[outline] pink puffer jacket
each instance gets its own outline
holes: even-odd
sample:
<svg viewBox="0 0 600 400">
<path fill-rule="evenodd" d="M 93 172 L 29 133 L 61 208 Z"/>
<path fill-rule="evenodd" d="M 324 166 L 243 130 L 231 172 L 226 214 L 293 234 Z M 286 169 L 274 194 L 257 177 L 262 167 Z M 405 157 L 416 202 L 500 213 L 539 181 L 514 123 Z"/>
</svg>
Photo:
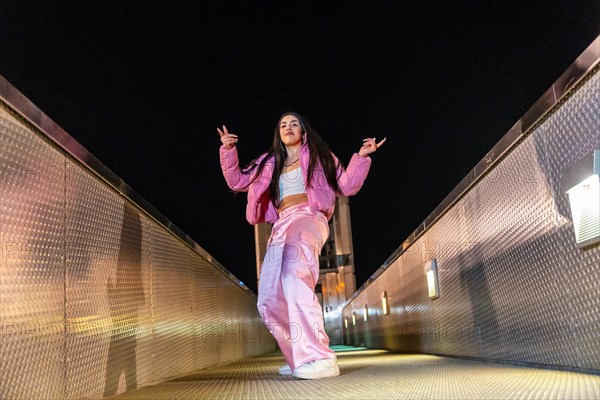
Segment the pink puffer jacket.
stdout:
<svg viewBox="0 0 600 400">
<path fill-rule="evenodd" d="M 228 150 L 223 144 L 220 148 L 220 164 L 228 186 L 235 191 L 248 191 L 248 202 L 246 212 L 246 218 L 250 224 L 265 222 L 274 223 L 278 218 L 276 206 L 269 200 L 269 186 L 274 168 L 274 160 L 272 156 L 267 162 L 260 177 L 251 184 L 250 183 L 257 169 L 247 173 L 241 172 L 236 146 Z M 338 183 L 343 195 L 348 196 L 356 194 L 362 186 L 370 168 L 371 158 L 367 156 L 364 157 L 355 152 L 346 170 L 338 170 Z M 323 170 L 318 167 L 313 171 L 312 186 L 306 188 L 309 205 L 315 209 L 322 211 L 329 220 L 333 214 L 336 195 L 327 182 Z M 308 146 L 302 145 L 300 152 L 300 166 L 306 181 L 309 159 L 309 153 Z M 260 162 L 266 155 L 266 153 L 257 159 L 256 163 Z M 333 157 L 337 163 L 337 158 Z"/>
</svg>

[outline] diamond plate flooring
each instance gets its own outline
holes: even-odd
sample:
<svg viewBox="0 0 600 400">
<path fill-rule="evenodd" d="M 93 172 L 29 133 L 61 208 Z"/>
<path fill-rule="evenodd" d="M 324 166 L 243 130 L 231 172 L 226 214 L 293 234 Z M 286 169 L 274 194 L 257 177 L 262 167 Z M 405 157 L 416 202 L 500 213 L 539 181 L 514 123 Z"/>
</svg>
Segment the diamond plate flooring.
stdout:
<svg viewBox="0 0 600 400">
<path fill-rule="evenodd" d="M 419 354 L 409 355 L 392 353 L 384 350 L 360 349 L 335 346 L 341 373 L 339 377 L 316 380 L 298 380 L 290 376 L 279 376 L 277 370 L 284 360 L 280 354 L 271 354 L 199 371 L 195 373 L 111 397 L 113 399 L 317 399 L 528 399 L 600 399 L 600 376 L 571 372 L 540 369 Z"/>
</svg>

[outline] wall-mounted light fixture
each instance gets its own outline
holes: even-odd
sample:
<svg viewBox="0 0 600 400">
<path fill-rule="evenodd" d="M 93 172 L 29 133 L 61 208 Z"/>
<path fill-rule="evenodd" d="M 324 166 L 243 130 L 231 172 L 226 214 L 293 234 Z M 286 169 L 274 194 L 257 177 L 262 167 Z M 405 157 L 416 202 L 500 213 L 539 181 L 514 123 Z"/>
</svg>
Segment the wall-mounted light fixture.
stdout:
<svg viewBox="0 0 600 400">
<path fill-rule="evenodd" d="M 387 296 L 387 291 L 384 291 L 382 294 L 382 307 L 383 315 L 388 315 L 389 313 L 389 308 Z"/>
<path fill-rule="evenodd" d="M 347 330 L 348 326 L 348 319 L 346 318 L 344 318 L 344 326 Z"/>
<path fill-rule="evenodd" d="M 600 150 L 595 150 L 568 168 L 563 173 L 562 184 L 562 188 L 568 195 L 576 243 L 577 247 L 586 247 L 595 244 L 600 243 Z"/>
<path fill-rule="evenodd" d="M 363 308 L 363 318 L 364 322 L 367 322 L 368 320 L 368 306 L 366 303 Z"/>
<path fill-rule="evenodd" d="M 352 325 L 355 326 L 356 324 L 356 314 L 353 310 L 352 315 Z"/>
<path fill-rule="evenodd" d="M 429 298 L 431 299 L 435 299 L 440 297 L 440 293 L 439 286 L 437 268 L 437 264 L 435 259 L 427 261 L 424 268 L 424 271 L 427 277 L 428 290 Z"/>
</svg>

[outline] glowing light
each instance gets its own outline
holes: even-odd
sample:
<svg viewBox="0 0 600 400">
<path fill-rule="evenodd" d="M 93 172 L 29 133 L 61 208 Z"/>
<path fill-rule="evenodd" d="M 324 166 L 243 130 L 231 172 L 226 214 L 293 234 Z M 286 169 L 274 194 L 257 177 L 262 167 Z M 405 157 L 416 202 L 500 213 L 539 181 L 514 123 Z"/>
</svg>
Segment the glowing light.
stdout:
<svg viewBox="0 0 600 400">
<path fill-rule="evenodd" d="M 561 181 L 563 191 L 568 195 L 574 231 L 576 245 L 581 248 L 600 243 L 600 149 L 596 149 L 563 171 L 562 183 Z"/>
<path fill-rule="evenodd" d="M 387 299 L 387 293 L 385 290 L 382 294 L 382 310 L 384 315 L 388 315 L 389 313 L 389 307 Z"/>
<path fill-rule="evenodd" d="M 585 246 L 600 241 L 600 175 L 593 175 L 566 191 L 568 192 L 576 243 L 581 246 Z"/>
<path fill-rule="evenodd" d="M 427 277 L 428 290 L 429 298 L 431 299 L 435 299 L 440 297 L 439 284 L 438 280 L 437 267 L 436 259 L 432 259 L 427 262 L 424 269 Z"/>
</svg>

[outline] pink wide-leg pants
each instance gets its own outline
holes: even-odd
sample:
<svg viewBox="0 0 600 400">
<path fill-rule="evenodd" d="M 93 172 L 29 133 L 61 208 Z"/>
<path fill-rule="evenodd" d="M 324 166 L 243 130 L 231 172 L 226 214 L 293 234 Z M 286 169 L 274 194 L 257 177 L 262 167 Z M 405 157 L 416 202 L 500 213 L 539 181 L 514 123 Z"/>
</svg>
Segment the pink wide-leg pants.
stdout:
<svg viewBox="0 0 600 400">
<path fill-rule="evenodd" d="M 306 202 L 285 209 L 273 226 L 271 236 L 267 245 L 267 251 L 261 269 L 258 294 L 258 309 L 266 326 L 276 340 L 285 358 L 292 370 L 305 363 L 320 359 L 337 357 L 329 347 L 329 338 L 325 332 L 322 309 L 314 290 L 319 277 L 319 254 L 329 235 L 329 226 L 326 216 L 321 212 L 312 208 Z"/>
</svg>

